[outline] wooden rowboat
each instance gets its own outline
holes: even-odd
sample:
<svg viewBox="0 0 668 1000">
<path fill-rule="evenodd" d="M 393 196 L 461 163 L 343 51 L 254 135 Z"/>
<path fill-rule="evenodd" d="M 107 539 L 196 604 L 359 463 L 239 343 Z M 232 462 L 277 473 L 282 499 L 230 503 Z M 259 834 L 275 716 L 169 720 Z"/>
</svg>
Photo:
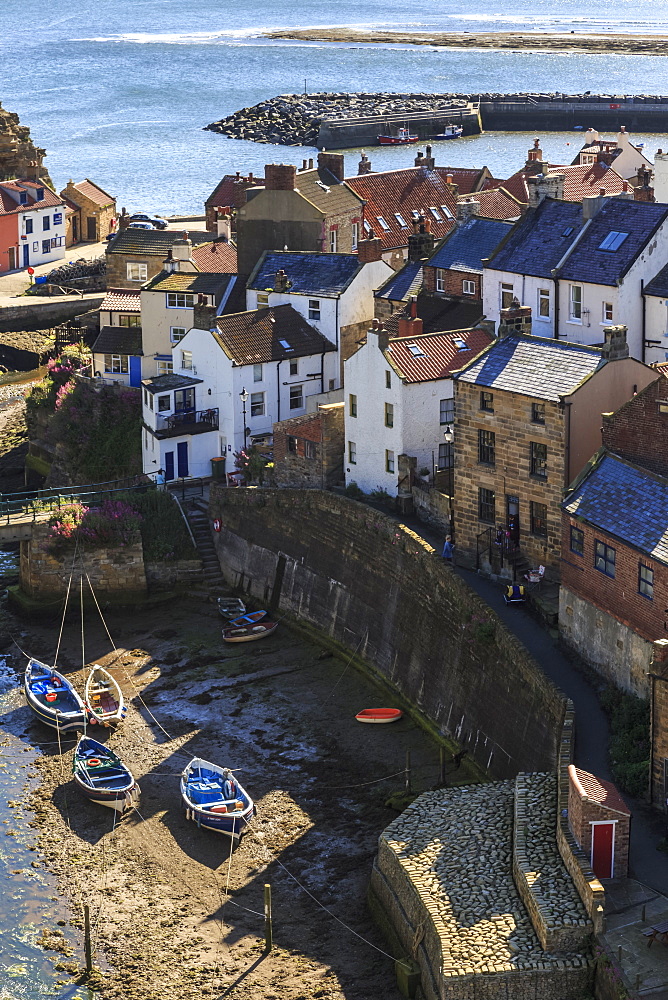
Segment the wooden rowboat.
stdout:
<svg viewBox="0 0 668 1000">
<path fill-rule="evenodd" d="M 73 775 L 78 788 L 89 800 L 121 812 L 134 807 L 139 801 L 140 789 L 129 769 L 111 749 L 89 737 L 82 736 L 75 750 L 73 765 Z"/>
<path fill-rule="evenodd" d="M 249 613 L 236 618 L 230 621 L 230 625 L 236 627 L 253 624 L 266 617 L 268 611 L 262 610 Z"/>
<path fill-rule="evenodd" d="M 73 686 L 61 673 L 35 659 L 30 659 L 25 672 L 24 686 L 27 703 L 35 715 L 45 724 L 61 732 L 77 730 L 85 730 L 86 720 L 86 709 L 84 703 Z"/>
<path fill-rule="evenodd" d="M 375 709 L 367 709 L 363 710 L 356 715 L 356 720 L 363 723 L 384 724 L 395 722 L 402 718 L 403 713 L 400 709 L 392 708 L 379 708 Z"/>
<path fill-rule="evenodd" d="M 229 620 L 245 614 L 246 610 L 246 606 L 242 600 L 238 598 L 218 598 L 217 603 L 220 614 Z"/>
<path fill-rule="evenodd" d="M 97 724 L 108 727 L 114 727 L 124 720 L 127 710 L 122 692 L 116 680 L 101 666 L 94 664 L 90 671 L 85 685 L 84 698 L 89 715 L 91 724 Z"/>
<path fill-rule="evenodd" d="M 239 783 L 230 770 L 199 758 L 194 758 L 184 770 L 181 777 L 181 793 L 187 819 L 196 823 L 199 828 L 203 827 L 223 834 L 231 838 L 233 848 L 240 841 L 242 834 L 256 811 L 251 797 Z"/>
<path fill-rule="evenodd" d="M 222 633 L 224 641 L 230 643 L 235 643 L 253 641 L 272 634 L 277 627 L 278 622 L 263 622 L 258 624 L 251 624 L 238 627 L 230 626 L 222 629 Z"/>
</svg>

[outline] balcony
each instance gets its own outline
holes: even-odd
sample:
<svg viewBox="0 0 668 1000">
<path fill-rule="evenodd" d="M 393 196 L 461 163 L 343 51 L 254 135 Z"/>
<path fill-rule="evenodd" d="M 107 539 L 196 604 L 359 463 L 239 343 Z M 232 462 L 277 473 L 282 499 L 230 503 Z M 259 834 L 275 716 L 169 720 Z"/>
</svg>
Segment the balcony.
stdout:
<svg viewBox="0 0 668 1000">
<path fill-rule="evenodd" d="M 210 408 L 202 411 L 185 411 L 176 413 L 166 417 L 156 415 L 155 437 L 161 439 L 179 436 L 200 434 L 219 429 L 219 408 Z"/>
</svg>

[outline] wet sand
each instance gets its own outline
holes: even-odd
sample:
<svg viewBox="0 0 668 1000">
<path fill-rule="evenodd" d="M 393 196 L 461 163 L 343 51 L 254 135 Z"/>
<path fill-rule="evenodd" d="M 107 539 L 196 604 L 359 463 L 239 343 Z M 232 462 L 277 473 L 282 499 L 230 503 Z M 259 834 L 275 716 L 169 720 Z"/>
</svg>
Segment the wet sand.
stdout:
<svg viewBox="0 0 668 1000">
<path fill-rule="evenodd" d="M 345 43 L 392 44 L 494 49 L 563 51 L 610 52 L 645 55 L 668 55 L 668 35 L 551 33 L 537 32 L 522 33 L 518 32 L 475 32 L 467 33 L 433 32 L 428 33 L 364 30 L 342 27 L 330 28 L 285 29 L 266 33 L 265 37 L 274 38 Z"/>
</svg>

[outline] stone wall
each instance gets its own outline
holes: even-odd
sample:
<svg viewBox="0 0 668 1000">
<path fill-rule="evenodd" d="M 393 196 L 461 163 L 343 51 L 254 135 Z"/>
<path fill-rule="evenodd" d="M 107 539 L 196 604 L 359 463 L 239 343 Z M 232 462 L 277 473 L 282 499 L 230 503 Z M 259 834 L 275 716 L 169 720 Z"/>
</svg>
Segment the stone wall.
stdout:
<svg viewBox="0 0 668 1000">
<path fill-rule="evenodd" d="M 665 813 L 668 809 L 668 787 L 666 787 L 666 761 L 668 761 L 668 640 L 662 639 L 654 642 L 654 660 L 650 672 L 651 695 L 650 701 L 651 709 L 651 757 L 650 780 L 650 797 L 653 804 Z"/>
<path fill-rule="evenodd" d="M 411 491 L 413 500 L 414 511 L 418 518 L 425 523 L 446 534 L 450 533 L 452 512 L 451 499 L 447 494 L 433 488 L 426 490 L 414 486 Z"/>
<path fill-rule="evenodd" d="M 374 670 L 433 721 L 440 731 L 459 741 L 476 761 L 496 776 L 516 775 L 521 770 L 551 770 L 556 764 L 565 700 L 526 650 L 457 574 L 418 536 L 388 516 L 345 497 L 313 490 L 229 490 L 212 484 L 209 516 L 221 518 L 222 529 L 215 539 L 222 569 L 229 583 L 260 600 L 311 623 Z"/>
<path fill-rule="evenodd" d="M 316 412 L 278 422 L 273 425 L 274 480 L 277 486 L 305 489 L 320 489 L 337 485 L 343 481 L 344 423 L 343 402 L 322 405 Z"/>
<path fill-rule="evenodd" d="M 583 775 L 589 778 L 595 777 L 585 772 L 580 771 L 572 764 L 569 768 L 569 778 L 568 819 L 570 828 L 585 857 L 591 856 L 593 829 L 591 823 L 603 821 L 615 821 L 613 836 L 614 850 L 614 867 L 613 878 L 626 878 L 628 874 L 628 864 L 631 814 L 623 813 L 588 797 L 580 782 Z"/>
<path fill-rule="evenodd" d="M 199 558 L 191 560 L 176 560 L 168 562 L 145 562 L 145 571 L 148 588 L 152 591 L 162 591 L 176 589 L 185 589 L 191 586 L 202 585 L 202 562 Z"/>
</svg>

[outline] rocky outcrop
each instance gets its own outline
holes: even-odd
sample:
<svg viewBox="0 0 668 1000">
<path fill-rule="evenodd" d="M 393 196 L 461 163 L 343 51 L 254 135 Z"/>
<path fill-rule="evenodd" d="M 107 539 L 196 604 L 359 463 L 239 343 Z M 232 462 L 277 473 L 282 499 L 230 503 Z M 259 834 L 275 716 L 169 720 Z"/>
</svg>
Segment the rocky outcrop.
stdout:
<svg viewBox="0 0 668 1000">
<path fill-rule="evenodd" d="M 30 128 L 20 125 L 19 115 L 4 110 L 0 103 L 0 180 L 31 177 L 42 180 L 49 186 L 53 186 L 47 170 L 42 163 L 47 150 L 35 146 L 30 136 Z"/>
</svg>

